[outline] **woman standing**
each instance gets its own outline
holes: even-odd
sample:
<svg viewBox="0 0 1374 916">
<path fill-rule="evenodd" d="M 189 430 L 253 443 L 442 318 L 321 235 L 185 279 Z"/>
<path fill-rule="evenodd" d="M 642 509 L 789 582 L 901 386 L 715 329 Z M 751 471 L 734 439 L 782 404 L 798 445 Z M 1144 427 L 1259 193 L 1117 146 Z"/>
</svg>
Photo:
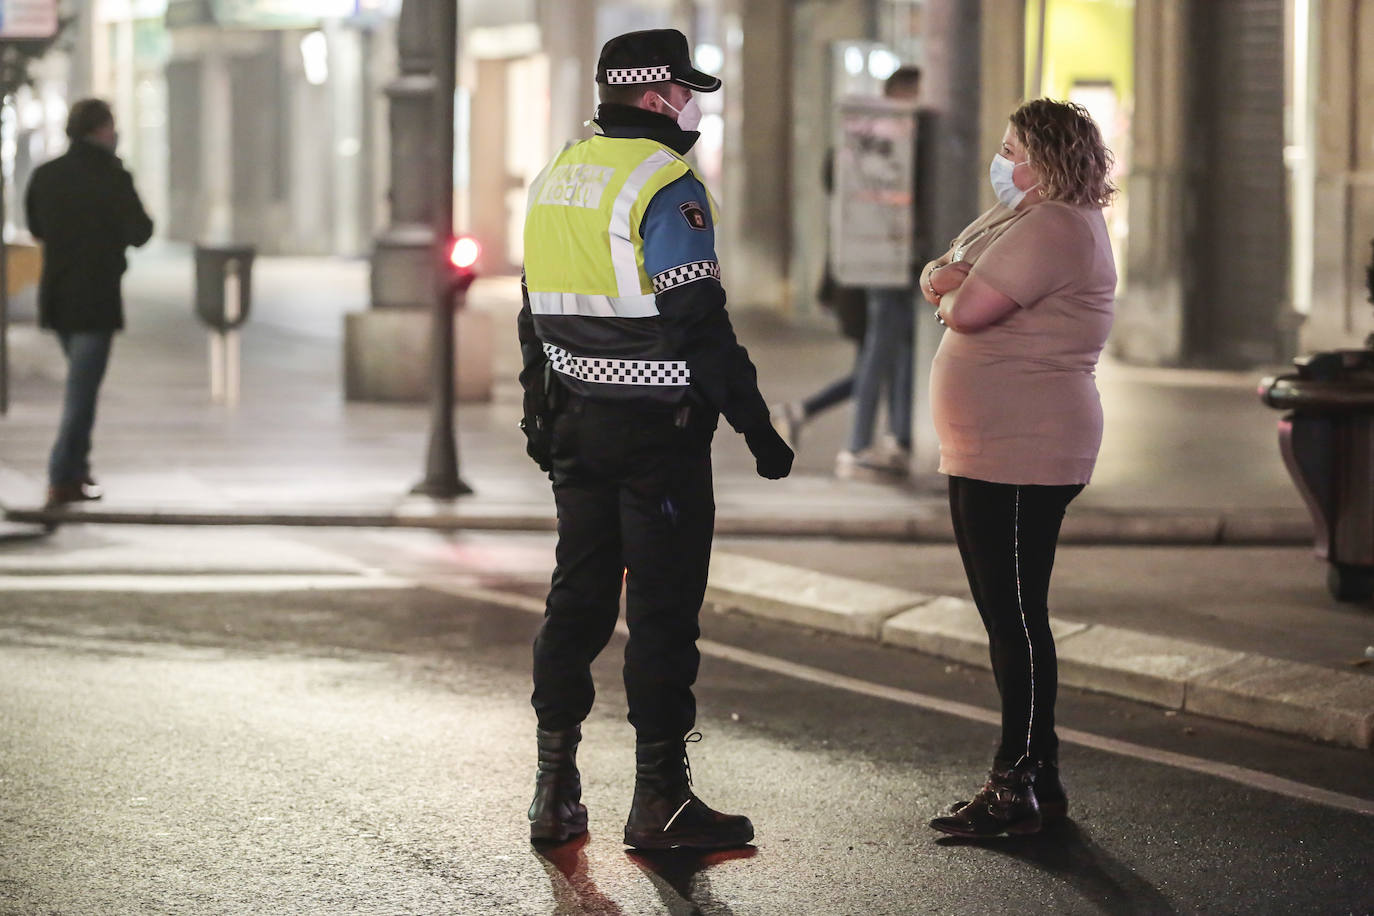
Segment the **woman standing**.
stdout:
<svg viewBox="0 0 1374 916">
<path fill-rule="evenodd" d="M 1068 803 L 1059 779 L 1054 714 L 1058 669 L 1046 605 L 1056 545 L 1065 509 L 1089 481 L 1102 436 L 1102 411 L 1093 373 L 1112 323 L 1116 270 L 1102 209 L 1116 192 L 1109 179 L 1112 158 L 1087 110 L 1075 104 L 1041 99 L 1024 103 L 1013 114 L 989 174 L 999 202 L 960 233 L 948 253 L 924 267 L 919 286 L 947 329 L 930 371 L 932 412 L 941 448 L 940 472 L 947 474 L 954 531 L 971 590 L 989 637 L 992 665 L 1002 704 L 1001 738 L 987 782 L 973 798 L 930 822 L 934 830 L 971 837 L 1037 832 L 1045 820 L 1066 815 Z"/>
</svg>

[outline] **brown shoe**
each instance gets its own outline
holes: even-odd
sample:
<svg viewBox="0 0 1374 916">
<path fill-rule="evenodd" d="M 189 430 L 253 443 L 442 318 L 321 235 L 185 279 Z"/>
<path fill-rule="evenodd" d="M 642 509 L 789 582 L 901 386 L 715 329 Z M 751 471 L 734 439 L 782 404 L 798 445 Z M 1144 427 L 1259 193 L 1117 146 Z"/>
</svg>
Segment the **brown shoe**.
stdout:
<svg viewBox="0 0 1374 916">
<path fill-rule="evenodd" d="M 72 503 L 98 500 L 104 495 L 99 486 L 92 483 L 79 482 L 77 483 L 55 484 L 49 487 L 45 508 L 53 508 Z"/>
<path fill-rule="evenodd" d="M 967 803 L 931 820 L 930 827 L 943 833 L 966 838 L 978 838 L 998 836 L 1005 834 L 1031 834 L 1041 831 L 1043 821 L 1033 787 L 1035 776 L 1034 768 L 1027 769 L 993 770 L 983 788 Z"/>
</svg>

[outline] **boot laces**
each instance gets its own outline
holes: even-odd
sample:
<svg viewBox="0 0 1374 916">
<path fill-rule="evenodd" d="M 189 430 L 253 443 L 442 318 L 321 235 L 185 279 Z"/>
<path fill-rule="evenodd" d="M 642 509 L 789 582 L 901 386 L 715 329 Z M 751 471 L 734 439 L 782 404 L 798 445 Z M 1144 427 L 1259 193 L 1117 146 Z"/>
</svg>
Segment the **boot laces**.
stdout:
<svg viewBox="0 0 1374 916">
<path fill-rule="evenodd" d="M 692 777 L 690 759 L 686 751 L 686 745 L 702 742 L 704 736 L 698 731 L 693 731 L 684 738 L 684 748 L 683 752 L 684 768 L 688 786 L 692 786 Z"/>
</svg>

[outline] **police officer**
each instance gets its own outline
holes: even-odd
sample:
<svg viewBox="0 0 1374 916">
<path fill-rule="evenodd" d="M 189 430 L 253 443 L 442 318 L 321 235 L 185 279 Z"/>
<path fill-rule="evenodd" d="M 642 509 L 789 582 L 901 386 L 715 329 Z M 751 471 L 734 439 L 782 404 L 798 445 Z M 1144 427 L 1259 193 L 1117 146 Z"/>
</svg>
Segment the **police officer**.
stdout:
<svg viewBox="0 0 1374 916">
<path fill-rule="evenodd" d="M 567 146 L 531 185 L 525 231 L 524 302 L 519 321 L 528 451 L 550 473 L 558 516 L 556 563 L 542 627 L 534 644 L 532 703 L 537 714 L 538 773 L 529 817 L 533 842 L 560 842 L 587 830 L 575 753 L 595 693 L 589 667 L 614 632 L 623 578 L 629 636 L 623 668 L 631 722 L 636 731 L 636 784 L 624 841 L 635 848 L 720 848 L 747 844 L 754 835 L 749 818 L 715 812 L 692 793 L 684 744 L 694 739 L 698 617 L 705 591 L 714 518 L 710 444 L 720 414 L 745 437 L 761 477 L 778 480 L 790 472 L 794 454 L 773 429 L 747 351 L 737 342 L 728 316 L 714 244 L 715 203 L 685 157 L 698 138 L 699 107 L 692 93 L 717 91 L 721 81 L 692 67 L 687 39 L 677 30 L 651 30 L 618 35 L 603 46 L 596 74 L 600 100 L 591 138 Z"/>
</svg>

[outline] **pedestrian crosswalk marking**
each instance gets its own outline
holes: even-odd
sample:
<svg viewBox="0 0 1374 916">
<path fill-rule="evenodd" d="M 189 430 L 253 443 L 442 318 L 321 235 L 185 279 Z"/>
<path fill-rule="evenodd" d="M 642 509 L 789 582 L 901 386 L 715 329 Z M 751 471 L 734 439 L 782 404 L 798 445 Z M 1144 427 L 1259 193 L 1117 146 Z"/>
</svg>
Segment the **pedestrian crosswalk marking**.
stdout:
<svg viewBox="0 0 1374 916">
<path fill-rule="evenodd" d="M 0 575 L 0 592 L 117 592 L 140 593 L 189 593 L 384 590 L 411 588 L 415 583 L 389 576 L 333 574 L 315 575 L 287 574 L 81 574 L 41 575 Z"/>
</svg>

